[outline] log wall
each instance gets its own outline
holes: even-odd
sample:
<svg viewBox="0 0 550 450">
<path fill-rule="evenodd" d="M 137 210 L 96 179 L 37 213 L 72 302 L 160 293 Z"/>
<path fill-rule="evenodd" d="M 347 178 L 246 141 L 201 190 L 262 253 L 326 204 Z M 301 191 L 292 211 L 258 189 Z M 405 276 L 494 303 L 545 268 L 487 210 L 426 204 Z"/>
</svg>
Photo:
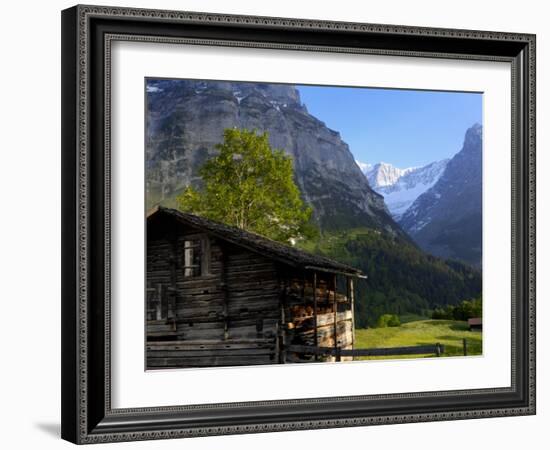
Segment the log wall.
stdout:
<svg viewBox="0 0 550 450">
<path fill-rule="evenodd" d="M 232 366 L 236 365 L 271 364 L 279 362 L 278 345 L 280 287 L 275 264 L 268 259 L 251 252 L 209 237 L 210 260 L 208 274 L 193 276 L 185 276 L 184 241 L 207 237 L 190 230 L 172 239 L 159 239 L 148 241 L 147 260 L 147 283 L 148 291 L 147 314 L 147 368 Z M 156 314 L 160 285 L 164 286 L 165 305 L 162 319 L 157 319 Z M 171 317 L 168 313 L 173 308 L 174 313 Z"/>
<path fill-rule="evenodd" d="M 156 223 L 148 230 L 147 253 L 147 365 L 148 369 L 178 367 L 203 367 L 269 364 L 291 362 L 330 361 L 335 358 L 285 352 L 286 345 L 302 345 L 353 349 L 353 316 L 347 296 L 337 290 L 334 275 L 319 273 L 315 275 L 315 287 L 312 272 L 297 272 L 264 256 L 202 233 L 198 230 L 168 223 Z M 210 256 L 205 266 L 189 269 L 189 253 L 186 260 L 185 241 L 207 240 L 197 247 L 207 251 Z"/>
</svg>

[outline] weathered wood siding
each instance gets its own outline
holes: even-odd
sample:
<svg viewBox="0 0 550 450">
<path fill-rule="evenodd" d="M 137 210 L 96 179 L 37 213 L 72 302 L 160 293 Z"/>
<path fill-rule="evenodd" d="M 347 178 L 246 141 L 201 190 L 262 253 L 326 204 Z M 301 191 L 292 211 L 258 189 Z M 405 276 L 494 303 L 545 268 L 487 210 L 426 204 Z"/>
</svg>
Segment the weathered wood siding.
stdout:
<svg viewBox="0 0 550 450">
<path fill-rule="evenodd" d="M 147 367 L 151 369 L 175 367 L 201 367 L 270 364 L 285 362 L 307 362 L 320 359 L 312 355 L 286 352 L 285 345 L 300 345 L 350 349 L 353 345 L 353 317 L 348 298 L 337 288 L 335 274 L 296 270 L 287 265 L 172 220 L 159 217 L 147 222 Z M 205 252 L 210 256 L 198 263 L 189 253 L 190 246 L 201 249 L 202 259 Z M 334 357 L 322 357 L 322 361 L 332 361 Z"/>
<path fill-rule="evenodd" d="M 276 339 L 280 312 L 280 287 L 275 264 L 267 258 L 243 249 L 235 249 L 227 252 L 227 264 L 226 277 L 228 297 L 228 313 L 231 323 L 229 337 L 238 337 Z"/>
<path fill-rule="evenodd" d="M 147 309 L 146 313 L 147 317 L 147 339 L 157 338 L 162 339 L 175 338 L 177 331 L 175 320 L 172 316 L 169 321 L 166 307 L 162 318 L 157 318 L 157 301 L 162 294 L 172 296 L 171 300 L 172 306 L 175 302 L 174 292 L 168 293 L 168 287 L 173 285 L 173 276 L 171 264 L 173 259 L 172 255 L 171 244 L 167 239 L 162 239 L 149 242 L 147 246 L 147 288 L 146 292 L 147 300 Z"/>
<path fill-rule="evenodd" d="M 147 333 L 147 368 L 176 367 L 191 367 L 262 364 L 278 363 L 278 338 L 280 288 L 275 265 L 268 259 L 255 253 L 209 237 L 210 260 L 208 274 L 186 277 L 184 266 L 184 241 L 207 237 L 194 230 L 181 227 L 177 233 L 177 237 L 148 240 L 147 261 L 148 310 Z M 173 317 L 166 317 L 161 320 L 153 319 L 155 312 L 154 298 L 158 296 L 160 284 L 164 286 L 168 302 L 174 310 Z M 164 308 L 165 313 L 171 308 Z"/>
<path fill-rule="evenodd" d="M 198 340 L 158 341 L 147 342 L 148 368 L 191 367 L 205 367 L 268 364 L 273 363 L 271 358 L 275 351 L 273 339 L 246 339 L 242 340 L 234 339 L 228 341 L 218 340 L 210 340 L 202 341 Z"/>
</svg>

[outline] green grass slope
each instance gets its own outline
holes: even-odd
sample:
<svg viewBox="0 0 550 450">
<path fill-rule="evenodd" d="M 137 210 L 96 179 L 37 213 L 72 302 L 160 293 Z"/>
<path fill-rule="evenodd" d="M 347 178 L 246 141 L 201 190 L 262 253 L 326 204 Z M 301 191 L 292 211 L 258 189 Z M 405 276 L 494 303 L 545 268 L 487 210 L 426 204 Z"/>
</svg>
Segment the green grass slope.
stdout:
<svg viewBox="0 0 550 450">
<path fill-rule="evenodd" d="M 445 346 L 444 356 L 463 356 L 463 338 L 467 340 L 468 355 L 482 355 L 482 332 L 470 331 L 466 322 L 443 320 L 425 320 L 406 323 L 398 327 L 359 329 L 355 330 L 355 348 L 382 348 L 427 345 L 439 343 Z M 412 355 L 357 358 L 360 359 L 396 359 L 426 357 L 434 357 L 430 355 Z"/>
</svg>

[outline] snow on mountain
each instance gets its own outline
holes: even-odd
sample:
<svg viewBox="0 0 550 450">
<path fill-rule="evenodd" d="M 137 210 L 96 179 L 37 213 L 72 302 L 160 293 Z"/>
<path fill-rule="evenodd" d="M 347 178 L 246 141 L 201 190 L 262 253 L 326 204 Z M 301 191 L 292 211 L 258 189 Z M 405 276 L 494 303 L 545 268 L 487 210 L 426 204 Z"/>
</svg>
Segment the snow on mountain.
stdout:
<svg viewBox="0 0 550 450">
<path fill-rule="evenodd" d="M 363 172 L 367 177 L 369 183 L 373 189 L 390 186 L 396 183 L 399 178 L 413 170 L 413 168 L 403 169 L 398 168 L 388 163 L 381 162 L 373 165 L 366 164 L 367 168 Z"/>
<path fill-rule="evenodd" d="M 364 174 L 365 174 L 372 168 L 372 164 L 366 163 L 361 162 L 356 160 L 356 163 Z"/>
<path fill-rule="evenodd" d="M 374 165 L 366 163 L 356 162 L 359 166 L 367 178 L 371 187 L 377 192 L 382 195 L 388 208 L 394 219 L 398 220 L 407 210 L 417 198 L 433 186 L 438 180 L 442 174 L 449 160 L 447 159 L 440 161 L 434 162 L 422 167 L 414 167 L 403 169 L 398 168 L 390 164 L 382 162 Z"/>
</svg>

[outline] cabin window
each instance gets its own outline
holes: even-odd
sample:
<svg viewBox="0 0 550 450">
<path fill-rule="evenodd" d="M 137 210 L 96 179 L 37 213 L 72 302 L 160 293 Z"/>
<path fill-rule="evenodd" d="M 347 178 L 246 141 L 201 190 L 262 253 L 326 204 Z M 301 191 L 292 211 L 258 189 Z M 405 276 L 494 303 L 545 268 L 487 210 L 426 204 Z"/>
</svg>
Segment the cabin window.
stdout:
<svg viewBox="0 0 550 450">
<path fill-rule="evenodd" d="M 183 268 L 185 277 L 195 277 L 208 275 L 210 271 L 210 241 L 207 237 L 199 239 L 187 240 L 184 241 L 184 264 Z"/>
</svg>

